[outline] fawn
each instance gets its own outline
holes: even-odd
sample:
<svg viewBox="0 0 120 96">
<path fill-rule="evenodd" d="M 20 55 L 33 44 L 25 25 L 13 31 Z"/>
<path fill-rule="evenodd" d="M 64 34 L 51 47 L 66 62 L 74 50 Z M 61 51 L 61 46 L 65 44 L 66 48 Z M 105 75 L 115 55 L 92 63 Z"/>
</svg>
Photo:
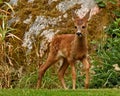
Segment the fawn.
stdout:
<svg viewBox="0 0 120 96">
<path fill-rule="evenodd" d="M 46 64 L 42 64 L 39 69 L 39 74 L 37 84 L 37 88 L 41 87 L 42 78 L 44 74 L 49 67 L 54 64 L 60 59 L 62 58 L 63 59 L 63 63 L 59 70 L 58 75 L 59 78 L 64 89 L 67 89 L 66 85 L 64 81 L 64 74 L 69 65 L 70 65 L 72 74 L 72 88 L 75 89 L 76 85 L 76 79 L 75 62 L 76 60 L 80 60 L 83 64 L 85 71 L 86 78 L 85 81 L 85 88 L 88 88 L 89 82 L 89 74 L 90 64 L 88 58 L 88 54 L 87 37 L 87 24 L 90 12 L 90 11 L 82 18 L 80 18 L 74 13 L 73 17 L 75 25 L 77 29 L 76 33 L 74 34 L 70 34 L 56 35 L 51 42 L 50 47 L 50 51 L 48 55 L 48 57 L 45 63 Z"/>
</svg>

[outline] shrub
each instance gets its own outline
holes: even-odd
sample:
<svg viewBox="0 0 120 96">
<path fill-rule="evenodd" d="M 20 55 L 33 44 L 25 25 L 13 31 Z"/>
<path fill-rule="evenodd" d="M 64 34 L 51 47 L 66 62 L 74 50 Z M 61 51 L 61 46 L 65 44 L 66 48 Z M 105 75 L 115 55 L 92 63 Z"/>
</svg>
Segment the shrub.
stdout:
<svg viewBox="0 0 120 96">
<path fill-rule="evenodd" d="M 96 74 L 93 77 L 92 83 L 91 87 L 97 88 L 102 87 L 108 87 L 112 88 L 115 87 L 119 87 L 120 85 L 120 72 L 115 71 L 113 66 L 114 64 L 118 64 L 119 67 L 120 65 L 120 47 L 119 49 L 120 45 L 120 19 L 117 19 L 111 23 L 107 28 L 105 31 L 107 34 L 107 38 L 105 42 L 105 44 L 101 45 L 103 44 L 99 45 L 98 51 L 97 49 L 97 54 L 100 59 L 100 60 L 96 61 L 98 60 L 95 60 L 94 63 L 96 67 L 92 70 L 94 70 Z M 100 63 L 100 65 L 96 65 L 99 63 Z"/>
</svg>

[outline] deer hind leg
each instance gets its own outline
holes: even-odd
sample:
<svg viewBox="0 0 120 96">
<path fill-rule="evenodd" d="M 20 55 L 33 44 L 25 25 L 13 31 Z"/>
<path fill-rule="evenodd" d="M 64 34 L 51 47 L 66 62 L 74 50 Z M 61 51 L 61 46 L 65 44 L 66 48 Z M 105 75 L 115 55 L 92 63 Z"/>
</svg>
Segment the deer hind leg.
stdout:
<svg viewBox="0 0 120 96">
<path fill-rule="evenodd" d="M 58 72 L 58 74 L 59 80 L 60 80 L 62 85 L 64 89 L 67 89 L 64 79 L 64 76 L 65 72 L 69 65 L 68 61 L 65 59 L 63 59 L 63 63 Z"/>
<path fill-rule="evenodd" d="M 72 79 L 72 89 L 75 89 L 76 87 L 76 73 L 75 66 L 75 62 L 71 60 L 69 60 L 69 63 L 71 67 Z"/>
<path fill-rule="evenodd" d="M 40 86 L 41 87 L 42 78 L 44 75 L 44 74 L 48 68 L 52 65 L 57 61 L 54 56 L 48 56 L 47 61 L 46 60 L 45 64 L 42 64 L 39 69 L 38 75 L 37 88 L 37 90 Z"/>
<path fill-rule="evenodd" d="M 90 64 L 87 58 L 84 58 L 82 61 L 82 62 L 84 66 L 86 78 L 85 81 L 85 88 L 87 89 L 89 87 L 90 75 L 89 74 Z"/>
</svg>

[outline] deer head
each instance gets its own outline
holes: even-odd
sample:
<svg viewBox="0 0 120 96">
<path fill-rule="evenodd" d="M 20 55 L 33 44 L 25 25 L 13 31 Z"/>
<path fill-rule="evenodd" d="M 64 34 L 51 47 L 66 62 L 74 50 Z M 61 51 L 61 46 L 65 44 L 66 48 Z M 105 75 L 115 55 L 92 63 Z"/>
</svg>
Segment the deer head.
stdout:
<svg viewBox="0 0 120 96">
<path fill-rule="evenodd" d="M 82 37 L 86 35 L 87 29 L 87 23 L 89 18 L 90 12 L 90 11 L 82 18 L 81 18 L 74 13 L 73 14 L 73 18 L 75 25 L 76 30 L 77 28 L 76 34 L 77 36 Z"/>
</svg>

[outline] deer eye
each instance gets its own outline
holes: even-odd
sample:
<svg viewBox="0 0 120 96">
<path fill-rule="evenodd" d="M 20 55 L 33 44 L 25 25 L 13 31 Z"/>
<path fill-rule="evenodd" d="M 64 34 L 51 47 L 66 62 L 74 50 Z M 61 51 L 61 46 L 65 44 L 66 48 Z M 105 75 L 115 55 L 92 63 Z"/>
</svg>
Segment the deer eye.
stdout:
<svg viewBox="0 0 120 96">
<path fill-rule="evenodd" d="M 82 29 L 86 28 L 86 26 L 82 26 Z"/>
<path fill-rule="evenodd" d="M 75 28 L 76 29 L 77 29 L 76 25 Z"/>
</svg>

